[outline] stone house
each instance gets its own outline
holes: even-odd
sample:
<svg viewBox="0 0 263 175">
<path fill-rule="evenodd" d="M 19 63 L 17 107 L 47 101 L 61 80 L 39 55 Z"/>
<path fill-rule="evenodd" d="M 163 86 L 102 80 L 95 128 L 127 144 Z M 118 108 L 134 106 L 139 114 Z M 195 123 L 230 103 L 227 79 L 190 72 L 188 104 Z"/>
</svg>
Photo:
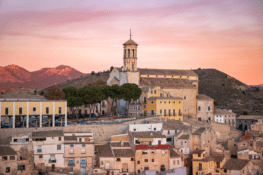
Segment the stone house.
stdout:
<svg viewBox="0 0 263 175">
<path fill-rule="evenodd" d="M 253 164 L 250 160 L 234 159 L 230 159 L 226 161 L 226 162 L 222 168 L 222 172 L 226 174 L 234 175 L 238 174 L 239 175 L 258 174 L 259 174 L 260 170 L 258 165 Z"/>
<path fill-rule="evenodd" d="M 191 149 L 192 147 L 192 135 L 188 133 L 182 132 L 180 133 L 174 137 L 174 144 L 175 148 L 177 148 L 181 153 L 185 154 L 189 154 L 193 151 Z"/>
<path fill-rule="evenodd" d="M 239 129 L 244 131 L 249 129 L 250 131 L 251 129 L 251 124 L 253 124 L 257 122 L 258 122 L 259 119 L 261 119 L 262 121 L 263 117 L 263 116 L 255 115 L 242 115 L 237 118 L 236 119 L 236 127 Z"/>
<path fill-rule="evenodd" d="M 172 169 L 176 169 L 184 167 L 184 162 L 182 160 L 181 156 L 177 153 L 176 152 L 174 149 L 170 149 L 170 158 L 169 163 L 170 161 L 169 165 L 170 163 L 169 167 L 170 171 Z"/>
<path fill-rule="evenodd" d="M 253 131 L 257 131 L 263 133 L 263 119 L 258 119 L 258 121 L 255 121 L 257 122 L 251 124 L 251 130 Z"/>
<path fill-rule="evenodd" d="M 192 150 L 204 150 L 208 153 L 210 153 L 212 151 L 216 152 L 216 135 L 215 131 L 211 128 L 208 128 L 202 127 L 192 133 L 192 146 L 193 144 Z"/>
<path fill-rule="evenodd" d="M 76 174 L 86 174 L 86 173 L 88 169 L 93 167 L 94 163 L 94 148 L 95 150 L 94 143 L 93 132 L 78 132 L 74 133 L 66 132 L 64 134 L 64 157 L 65 167 L 67 167 L 65 171 Z"/>
<path fill-rule="evenodd" d="M 214 121 L 218 123 L 225 124 L 227 124 L 231 126 L 236 127 L 236 114 L 231 111 L 233 110 L 220 109 L 216 108 L 214 111 Z"/>
<path fill-rule="evenodd" d="M 63 171 L 65 167 L 64 160 L 64 135 L 63 130 L 54 130 L 52 131 L 36 131 L 32 132 L 32 137 L 34 156 L 34 163 L 36 168 L 44 170 L 45 169 L 58 172 Z"/>
<path fill-rule="evenodd" d="M 196 96 L 197 108 L 197 120 L 200 121 L 213 121 L 214 119 L 214 99 L 213 99 L 208 96 L 204 94 L 199 94 Z"/>
<path fill-rule="evenodd" d="M 25 167 L 19 166 L 17 164 L 17 155 L 16 151 L 9 146 L 0 146 L 0 174 L 18 174 L 16 173 Z"/>
</svg>

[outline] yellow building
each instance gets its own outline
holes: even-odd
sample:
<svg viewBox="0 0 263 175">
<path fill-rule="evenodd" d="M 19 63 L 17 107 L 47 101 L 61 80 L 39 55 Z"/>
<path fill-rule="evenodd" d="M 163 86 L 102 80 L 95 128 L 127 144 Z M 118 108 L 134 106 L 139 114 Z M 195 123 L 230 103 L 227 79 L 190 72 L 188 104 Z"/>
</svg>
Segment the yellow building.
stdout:
<svg viewBox="0 0 263 175">
<path fill-rule="evenodd" d="M 183 121 L 182 109 L 183 105 L 183 99 L 179 97 L 149 97 L 147 103 L 147 113 L 149 113 L 152 115 L 156 115 L 161 116 L 164 118 L 172 119 L 177 120 Z"/>
<path fill-rule="evenodd" d="M 29 117 L 32 116 L 39 116 L 39 126 L 42 127 L 42 122 L 43 118 L 42 117 L 43 115 L 48 116 L 52 116 L 52 122 L 54 128 L 55 122 L 55 115 L 65 115 L 65 127 L 67 123 L 67 101 L 65 100 L 54 101 L 44 100 L 10 100 L 4 99 L 6 100 L 0 100 L 0 124 L 1 122 L 1 117 L 14 117 L 12 118 L 17 119 L 20 117 L 26 117 L 26 123 L 28 128 L 29 126 Z M 12 125 L 14 129 L 15 127 L 15 121 L 14 119 Z"/>
</svg>

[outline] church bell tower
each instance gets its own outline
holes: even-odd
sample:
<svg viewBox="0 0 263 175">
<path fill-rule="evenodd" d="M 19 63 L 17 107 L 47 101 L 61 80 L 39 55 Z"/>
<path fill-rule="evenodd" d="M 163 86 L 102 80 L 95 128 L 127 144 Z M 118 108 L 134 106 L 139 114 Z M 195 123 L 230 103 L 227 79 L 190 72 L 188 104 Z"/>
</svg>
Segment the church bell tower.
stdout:
<svg viewBox="0 0 263 175">
<path fill-rule="evenodd" d="M 130 33 L 130 39 L 123 44 L 124 48 L 123 55 L 123 67 L 122 71 L 127 71 L 136 72 L 137 70 L 137 48 L 138 44 L 134 42 L 131 38 L 131 30 Z"/>
</svg>

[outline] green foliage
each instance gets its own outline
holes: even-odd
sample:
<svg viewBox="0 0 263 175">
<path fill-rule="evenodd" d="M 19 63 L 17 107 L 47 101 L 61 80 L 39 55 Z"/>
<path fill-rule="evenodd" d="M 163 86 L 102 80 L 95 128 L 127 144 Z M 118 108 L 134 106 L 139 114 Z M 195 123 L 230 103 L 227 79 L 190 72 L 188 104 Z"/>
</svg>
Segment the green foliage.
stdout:
<svg viewBox="0 0 263 175">
<path fill-rule="evenodd" d="M 214 100 L 214 105 L 217 106 L 218 106 L 218 103 L 215 101 Z"/>
<path fill-rule="evenodd" d="M 245 91 L 242 91 L 243 94 L 245 94 Z"/>
<path fill-rule="evenodd" d="M 121 92 L 122 98 L 126 101 L 131 102 L 131 100 L 134 100 L 135 101 L 139 99 L 141 95 L 142 91 L 138 86 L 139 85 L 133 84 L 125 83 L 127 84 L 123 84 L 121 87 L 121 90 L 122 94 Z"/>
<path fill-rule="evenodd" d="M 92 70 L 91 75 L 95 75 L 95 72 L 93 71 Z"/>
<path fill-rule="evenodd" d="M 114 68 L 112 65 L 110 68 L 110 73 Z"/>
<path fill-rule="evenodd" d="M 248 115 L 248 112 L 247 111 L 243 111 L 243 115 Z"/>
<path fill-rule="evenodd" d="M 40 95 L 44 95 L 44 91 L 42 91 L 41 90 Z"/>
<path fill-rule="evenodd" d="M 71 96 L 67 98 L 67 106 L 72 108 L 82 106 L 83 102 L 83 100 L 79 97 L 77 97 Z"/>
<path fill-rule="evenodd" d="M 49 92 L 45 95 L 45 99 L 46 98 L 49 100 L 58 100 L 65 99 L 65 94 L 60 88 L 56 86 L 53 86 L 49 88 L 48 91 Z"/>
<path fill-rule="evenodd" d="M 222 85 L 223 86 L 225 86 L 224 82 Z"/>
<path fill-rule="evenodd" d="M 63 91 L 65 94 L 65 98 L 67 99 L 72 96 L 77 97 L 77 88 L 75 87 L 66 87 L 68 88 L 64 88 Z"/>
</svg>

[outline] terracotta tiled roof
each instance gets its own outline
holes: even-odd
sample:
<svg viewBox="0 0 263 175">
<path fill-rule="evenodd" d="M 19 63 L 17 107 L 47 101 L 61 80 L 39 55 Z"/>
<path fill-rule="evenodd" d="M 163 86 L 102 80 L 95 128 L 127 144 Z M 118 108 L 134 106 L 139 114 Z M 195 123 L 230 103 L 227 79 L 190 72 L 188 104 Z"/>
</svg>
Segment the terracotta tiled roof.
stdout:
<svg viewBox="0 0 263 175">
<path fill-rule="evenodd" d="M 114 149 L 113 152 L 114 152 L 114 156 L 117 157 L 134 157 L 134 154 L 131 149 Z"/>
<path fill-rule="evenodd" d="M 104 144 L 106 145 L 95 145 L 95 149 L 98 150 L 98 155 L 101 157 L 114 157 L 111 149 L 109 144 Z"/>
<path fill-rule="evenodd" d="M 224 160 L 225 156 L 212 156 L 213 160 L 216 162 L 222 162 Z"/>
<path fill-rule="evenodd" d="M 206 129 L 203 127 L 198 129 L 192 134 L 195 135 L 201 135 Z"/>
<path fill-rule="evenodd" d="M 228 159 L 224 165 L 223 165 L 222 169 L 235 170 L 240 170 L 244 168 L 249 162 L 249 160 L 235 159 L 229 159 L 229 161 Z"/>
<path fill-rule="evenodd" d="M 128 142 L 124 142 L 124 146 L 121 146 L 121 142 L 111 142 L 110 145 L 111 143 L 111 147 L 130 147 L 130 143 Z"/>
<path fill-rule="evenodd" d="M 149 98 L 148 99 L 148 100 L 152 100 L 161 99 L 174 100 L 183 100 L 183 98 L 177 97 L 151 97 Z"/>
<path fill-rule="evenodd" d="M 263 120 L 263 116 L 255 115 L 242 115 L 237 118 L 235 119 L 238 120 L 243 120 L 241 119 L 248 120 L 254 120 L 261 119 L 262 118 Z"/>
<path fill-rule="evenodd" d="M 11 155 L 17 155 L 16 151 L 9 146 L 0 146 L 0 156 Z"/>
<path fill-rule="evenodd" d="M 155 131 L 151 132 L 146 131 L 144 132 L 130 132 L 131 136 L 134 138 L 166 138 L 165 134 L 164 136 L 160 131 Z"/>
<path fill-rule="evenodd" d="M 203 100 L 207 101 L 210 100 L 208 101 L 215 100 L 210 97 L 204 94 L 198 94 L 197 96 L 196 94 L 196 99 L 199 100 Z"/>
<path fill-rule="evenodd" d="M 170 157 L 173 158 L 179 157 L 181 156 L 172 149 L 170 149 Z"/>
<path fill-rule="evenodd" d="M 204 150 L 196 150 L 192 152 L 194 153 L 192 154 L 200 154 L 206 151 Z"/>
<path fill-rule="evenodd" d="M 32 138 L 43 137 L 53 137 L 64 136 L 63 130 L 55 130 L 51 131 L 40 131 L 32 132 Z"/>
<path fill-rule="evenodd" d="M 189 139 L 189 135 L 183 135 L 178 138 L 176 139 L 188 140 Z"/>
<path fill-rule="evenodd" d="M 140 74 L 153 75 L 168 75 L 185 76 L 194 76 L 198 77 L 198 76 L 194 71 L 190 70 L 186 70 L 170 69 L 152 69 L 140 68 L 138 69 L 140 73 Z"/>
<path fill-rule="evenodd" d="M 155 145 L 151 146 L 147 145 L 135 145 L 136 150 L 141 150 L 144 149 L 142 150 L 149 149 L 166 149 L 170 148 L 170 145 L 166 144 L 168 145 Z"/>
<path fill-rule="evenodd" d="M 211 157 L 206 157 L 202 159 L 192 159 L 192 161 L 199 161 L 206 162 L 213 161 L 215 160 Z"/>
<path fill-rule="evenodd" d="M 221 115 L 219 114 L 224 115 L 236 115 L 236 114 L 232 112 L 225 109 L 220 109 L 216 108 L 214 111 L 215 116 L 216 115 Z"/>
<path fill-rule="evenodd" d="M 138 46 L 138 44 L 131 39 L 130 39 L 123 44 L 124 45 L 134 45 Z"/>
<path fill-rule="evenodd" d="M 196 89 L 196 87 L 192 84 L 191 84 L 190 80 L 186 79 L 167 78 L 150 78 L 140 77 L 140 86 L 152 86 L 157 85 L 161 87 L 162 88 L 189 88 Z"/>
</svg>

